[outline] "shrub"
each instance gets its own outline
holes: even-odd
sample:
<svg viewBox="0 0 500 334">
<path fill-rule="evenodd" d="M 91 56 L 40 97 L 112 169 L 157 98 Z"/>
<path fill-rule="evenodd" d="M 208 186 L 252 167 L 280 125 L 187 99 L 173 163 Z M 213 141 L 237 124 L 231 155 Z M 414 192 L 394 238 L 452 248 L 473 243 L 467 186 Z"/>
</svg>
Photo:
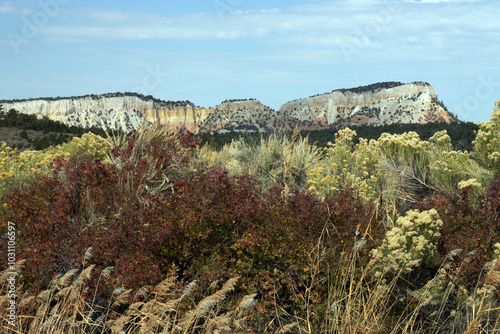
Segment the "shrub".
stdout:
<svg viewBox="0 0 500 334">
<path fill-rule="evenodd" d="M 379 171 L 378 164 L 379 152 L 375 140 L 368 143 L 365 139 L 360 139 L 359 144 L 353 145 L 353 138 L 357 135 L 355 131 L 346 128 L 335 133 L 335 144 L 329 143 L 324 150 L 324 156 L 322 160 L 315 165 L 308 164 L 309 183 L 309 190 L 316 194 L 320 198 L 327 196 L 336 196 L 341 189 L 350 188 L 356 188 L 356 196 L 366 202 L 374 202 L 378 200 L 379 191 L 378 187 Z"/>
<path fill-rule="evenodd" d="M 134 149 L 136 141 L 129 139 L 125 148 L 116 148 L 114 157 L 122 160 L 123 164 L 105 164 L 101 160 L 75 156 L 69 159 L 57 158 L 50 164 L 51 175 L 41 176 L 39 181 L 22 189 L 15 189 L 3 198 L 10 213 L 2 217 L 2 227 L 10 220 L 18 226 L 21 249 L 20 256 L 28 260 L 25 282 L 35 287 L 44 285 L 54 274 L 80 266 L 79 254 L 84 253 L 84 247 L 92 246 L 96 251 L 95 258 L 97 266 L 106 266 L 110 263 L 118 263 L 117 270 L 123 283 L 146 284 L 157 280 L 161 273 L 158 269 L 162 262 L 157 262 L 161 242 L 170 235 L 169 222 L 165 221 L 166 197 L 163 193 L 165 182 L 165 172 L 188 164 L 189 157 L 182 154 L 193 150 L 191 138 L 182 134 L 177 137 L 173 136 L 162 142 L 158 136 L 150 143 L 145 143 L 141 150 Z M 177 169 L 179 175 L 183 170 Z"/>
<path fill-rule="evenodd" d="M 459 278 L 467 289 L 476 285 L 484 266 L 493 255 L 493 245 L 500 241 L 499 235 L 500 227 L 498 216 L 500 209 L 500 182 L 492 183 L 483 190 L 477 183 L 470 180 L 461 184 L 458 195 L 448 195 L 436 193 L 415 206 L 421 210 L 436 208 L 443 222 L 438 248 L 441 259 L 447 254 L 458 249 L 462 251 L 461 256 L 469 258 L 467 262 L 462 265 Z"/>
<path fill-rule="evenodd" d="M 495 108 L 492 113 L 492 119 L 487 121 L 478 123 L 480 129 L 477 131 L 476 138 L 473 142 L 475 150 L 475 158 L 481 165 L 493 171 L 497 179 L 500 175 L 500 100 L 495 103 Z"/>
<path fill-rule="evenodd" d="M 379 276 L 388 272 L 397 273 L 408 273 L 423 262 L 429 263 L 432 259 L 437 249 L 437 243 L 441 235 L 439 231 L 443 224 L 436 210 L 433 209 L 419 213 L 418 210 L 408 211 L 404 217 L 399 217 L 396 222 L 395 226 L 387 233 L 380 247 L 372 251 L 374 268 L 378 269 L 374 276 Z"/>
<path fill-rule="evenodd" d="M 242 285 L 263 296 L 263 307 L 271 307 L 272 291 L 279 291 L 280 300 L 290 306 L 295 297 L 294 289 L 299 286 L 309 265 L 309 256 L 322 232 L 327 229 L 330 263 L 334 263 L 335 256 L 353 243 L 357 231 L 363 232 L 370 230 L 373 212 L 346 189 L 334 200 L 328 198 L 323 202 L 307 192 L 300 192 L 290 187 L 274 187 L 263 193 L 255 179 L 249 176 L 234 177 L 221 168 L 191 171 L 172 184 L 175 192 L 148 190 L 149 180 L 144 176 L 149 167 L 145 162 L 120 168 L 97 159 L 76 158 L 68 159 L 56 159 L 52 165 L 52 175 L 43 177 L 41 181 L 24 189 L 17 189 L 5 197 L 10 213 L 4 216 L 2 222 L 13 221 L 19 232 L 19 257 L 27 260 L 23 283 L 35 290 L 47 285 L 56 274 L 82 267 L 82 255 L 89 246 L 93 248 L 92 260 L 98 270 L 114 265 L 116 275 L 100 292 L 104 298 L 112 292 L 112 286 L 124 285 L 132 288 L 155 284 L 166 274 L 170 264 L 175 263 L 185 279 L 207 282 L 237 274 L 241 276 Z M 124 168 L 129 168 L 131 178 L 122 172 Z"/>
<path fill-rule="evenodd" d="M 69 142 L 65 144 L 61 145 L 61 150 L 70 154 L 71 155 L 77 155 L 79 156 L 88 155 L 94 158 L 104 160 L 109 153 L 111 149 L 111 143 L 107 140 L 91 132 L 83 134 L 80 138 L 76 137 Z"/>
<path fill-rule="evenodd" d="M 231 174 L 236 176 L 244 174 L 250 174 L 256 177 L 265 189 L 285 183 L 301 190 L 306 188 L 307 184 L 307 165 L 316 163 L 319 157 L 319 151 L 315 146 L 310 144 L 307 137 L 303 138 L 299 135 L 298 131 L 295 131 L 290 138 L 285 134 L 272 133 L 267 139 L 261 138 L 260 142 L 250 145 L 243 139 L 233 140 L 230 144 L 226 144 L 219 152 L 213 151 L 206 146 L 198 151 L 198 157 L 201 165 L 206 165 L 226 168 Z"/>
<path fill-rule="evenodd" d="M 23 190 L 15 189 L 11 194 L 4 196 L 10 213 L 4 217 L 4 222 L 11 221 L 16 224 L 19 236 L 20 256 L 27 259 L 25 281 L 35 286 L 43 286 L 55 274 L 78 267 L 81 261 L 80 256 L 89 245 L 97 250 L 96 259 L 98 265 L 106 265 L 110 259 L 138 265 L 150 252 L 146 251 L 155 245 L 154 239 L 149 243 L 145 243 L 140 237 L 146 230 L 144 224 L 153 223 L 151 229 L 156 229 L 152 235 L 159 236 L 164 228 L 158 221 L 152 219 L 161 207 L 158 200 L 151 198 L 149 208 L 144 207 L 140 201 L 145 199 L 146 195 L 136 188 L 129 193 L 120 192 L 118 187 L 120 176 L 117 169 L 112 166 L 102 164 L 99 160 L 83 159 L 65 161 L 57 158 L 52 165 L 54 175 L 50 177 L 46 176 L 39 182 Z M 138 270 L 137 281 L 142 283 L 147 281 Z M 137 253 L 135 259 L 131 257 L 133 250 Z"/>
</svg>

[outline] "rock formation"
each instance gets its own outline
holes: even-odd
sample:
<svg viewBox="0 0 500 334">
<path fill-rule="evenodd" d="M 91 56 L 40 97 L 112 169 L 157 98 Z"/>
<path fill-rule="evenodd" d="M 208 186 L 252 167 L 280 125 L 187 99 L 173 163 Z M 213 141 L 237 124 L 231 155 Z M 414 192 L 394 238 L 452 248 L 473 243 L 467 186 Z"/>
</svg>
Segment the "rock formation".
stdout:
<svg viewBox="0 0 500 334">
<path fill-rule="evenodd" d="M 276 111 L 264 105 L 260 101 L 253 99 L 244 99 L 240 100 L 228 100 L 223 102 L 212 111 L 204 120 L 199 129 L 200 132 L 220 132 L 220 133 L 232 131 L 239 132 L 262 132 L 271 130 L 273 127 L 269 120 L 276 116 Z"/>
<path fill-rule="evenodd" d="M 405 84 L 394 82 L 388 82 L 350 89 L 342 89 L 319 95 L 286 103 L 279 109 L 279 113 L 284 117 L 295 119 L 303 125 L 299 127 L 326 128 L 334 126 L 343 126 L 352 124 L 361 125 L 365 124 L 376 125 L 395 123 L 408 123 L 451 122 L 454 118 L 441 104 L 434 89 L 428 83 L 418 82 L 410 84 Z"/>
<path fill-rule="evenodd" d="M 44 116 L 71 125 L 86 127 L 94 126 L 109 129 L 133 130 L 138 128 L 142 122 L 158 122 L 172 129 L 185 129 L 195 133 L 202 132 L 221 132 L 234 131 L 261 132 L 274 129 L 289 130 L 297 126 L 302 130 L 311 130 L 363 124 L 377 125 L 393 123 L 410 123 L 449 122 L 457 119 L 439 102 L 436 92 L 428 83 L 418 82 L 407 84 L 395 82 L 387 82 L 349 89 L 340 89 L 327 93 L 285 103 L 277 112 L 254 99 L 228 100 L 213 108 L 199 107 L 188 101 L 164 101 L 134 93 L 115 93 L 74 97 L 0 101 L 5 111 L 15 109 L 23 113 Z"/>
</svg>

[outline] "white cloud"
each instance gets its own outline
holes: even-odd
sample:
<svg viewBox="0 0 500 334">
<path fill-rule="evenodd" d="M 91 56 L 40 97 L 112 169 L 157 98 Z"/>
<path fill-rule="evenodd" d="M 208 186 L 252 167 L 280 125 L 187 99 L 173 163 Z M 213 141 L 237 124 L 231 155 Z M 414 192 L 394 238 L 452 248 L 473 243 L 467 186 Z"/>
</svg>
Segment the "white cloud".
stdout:
<svg viewBox="0 0 500 334">
<path fill-rule="evenodd" d="M 455 3 L 453 4 L 462 3 L 474 3 L 483 1 L 481 0 L 403 0 L 403 2 L 414 3 L 422 3 L 424 4 L 429 3 L 433 4 L 442 3 Z"/>
<path fill-rule="evenodd" d="M 79 10 L 72 13 L 69 9 L 64 13 L 66 22 L 73 21 L 72 25 L 57 24 L 57 19 L 44 29 L 43 34 L 53 41 L 73 42 L 103 40 L 158 40 L 184 42 L 213 41 L 251 43 L 256 47 L 251 55 L 254 59 L 285 60 L 304 64 L 308 62 L 344 64 L 355 60 L 390 56 L 395 59 L 441 61 L 461 57 L 467 60 L 479 51 L 491 53 L 499 52 L 500 23 L 494 15 L 496 3 L 483 2 L 479 5 L 466 1 L 424 0 L 417 6 L 415 1 L 410 2 L 378 1 L 345 1 L 320 3 L 269 10 L 239 11 L 225 14 L 222 18 L 216 14 L 171 15 L 152 13 L 139 13 L 127 11 Z"/>
<path fill-rule="evenodd" d="M 17 14 L 26 15 L 34 13 L 35 12 L 31 9 L 27 8 L 22 8 L 20 9 L 15 7 L 8 1 L 0 5 L 0 14 Z"/>
<path fill-rule="evenodd" d="M 5 2 L 1 5 L 0 6 L 0 13 L 5 14 L 11 13 L 15 13 L 16 11 L 15 7 L 9 2 Z"/>
<path fill-rule="evenodd" d="M 275 38 L 305 36 L 309 36 L 315 39 L 326 34 L 343 33 L 356 30 L 356 27 L 362 30 L 376 30 L 378 24 L 382 30 L 407 30 L 412 27 L 422 31 L 428 28 L 452 26 L 460 28 L 460 26 L 474 26 L 476 29 L 485 23 L 484 18 L 489 15 L 484 9 L 463 3 L 459 8 L 441 7 L 432 12 L 414 7 L 410 8 L 403 4 L 396 12 L 392 12 L 388 2 L 364 1 L 360 2 L 342 1 L 343 2 L 315 4 L 273 10 L 237 12 L 225 14 L 222 19 L 215 14 L 198 14 L 177 16 L 141 13 L 98 11 L 99 10 L 75 13 L 75 23 L 71 26 L 51 26 L 49 31 L 56 37 L 69 36 L 97 38 L 140 38 L 163 39 L 222 39 L 259 38 L 271 36 Z M 422 0 L 421 4 L 441 2 L 443 6 L 451 4 L 453 0 Z M 488 23 L 498 29 L 499 24 L 495 20 Z"/>
</svg>

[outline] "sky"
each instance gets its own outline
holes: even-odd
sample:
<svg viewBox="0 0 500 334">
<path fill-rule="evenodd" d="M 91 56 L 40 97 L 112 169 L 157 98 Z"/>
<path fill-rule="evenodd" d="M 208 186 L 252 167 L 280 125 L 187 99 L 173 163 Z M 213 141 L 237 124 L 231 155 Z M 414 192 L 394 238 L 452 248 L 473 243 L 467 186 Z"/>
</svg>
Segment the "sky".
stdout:
<svg viewBox="0 0 500 334">
<path fill-rule="evenodd" d="M 117 0 L 0 0 L 0 100 L 81 95 L 117 92 L 136 92 L 164 100 L 182 101 L 187 100 L 201 107 L 213 107 L 228 99 L 255 98 L 275 110 L 288 101 L 343 88 L 350 88 L 385 81 L 413 82 L 422 81 L 430 83 L 449 110 L 465 121 L 479 122 L 490 119 L 494 104 L 500 97 L 500 2 L 496 0 L 281 0 L 179 0 L 145 1 Z"/>
</svg>

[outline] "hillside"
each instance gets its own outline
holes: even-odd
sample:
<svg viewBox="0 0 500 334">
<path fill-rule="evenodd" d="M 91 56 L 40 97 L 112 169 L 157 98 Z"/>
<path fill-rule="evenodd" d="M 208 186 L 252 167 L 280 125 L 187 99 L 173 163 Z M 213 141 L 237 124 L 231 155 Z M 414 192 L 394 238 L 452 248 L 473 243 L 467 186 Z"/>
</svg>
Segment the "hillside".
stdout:
<svg viewBox="0 0 500 334">
<path fill-rule="evenodd" d="M 276 111 L 264 105 L 256 99 L 227 100 L 215 107 L 199 107 L 188 101 L 164 101 L 135 93 L 115 93 L 69 97 L 45 98 L 21 100 L 6 100 L 0 101 L 6 111 L 14 109 L 22 113 L 35 115 L 59 121 L 69 126 L 77 126 L 86 128 L 97 127 L 104 129 L 119 129 L 125 131 L 137 129 L 143 121 L 152 123 L 157 122 L 171 129 L 185 129 L 194 133 L 223 133 L 231 131 L 244 132 L 261 132 L 271 130 L 291 130 L 297 127 L 301 130 L 317 130 L 338 128 L 353 125 L 373 125 L 442 122 L 449 123 L 456 119 L 438 99 L 438 95 L 430 84 L 422 82 L 407 84 L 392 82 L 386 82 L 348 89 L 338 89 L 331 92 L 285 103 Z"/>
<path fill-rule="evenodd" d="M 384 84 L 377 84 L 349 89 L 342 89 L 319 95 L 286 103 L 278 111 L 285 117 L 289 117 L 311 127 L 316 130 L 326 128 L 353 125 L 380 125 L 398 123 L 418 123 L 423 124 L 433 122 L 444 122 L 449 123 L 455 119 L 438 101 L 438 96 L 432 86 L 427 83 L 419 82 L 408 84 L 389 82 Z"/>
<path fill-rule="evenodd" d="M 0 109 L 0 142 L 4 142 L 9 146 L 23 150 L 32 150 L 30 149 L 40 150 L 67 142 L 75 137 L 79 137 L 86 133 L 90 132 L 105 137 L 105 132 L 101 129 L 94 127 L 89 129 L 75 126 L 68 126 L 58 121 L 51 120 L 46 117 L 38 118 L 34 115 L 20 113 L 12 109 L 6 113 Z"/>
<path fill-rule="evenodd" d="M 274 128 L 270 121 L 276 117 L 276 112 L 272 109 L 264 105 L 260 101 L 253 99 L 242 99 L 240 100 L 230 100 L 224 101 L 215 108 L 213 112 L 209 114 L 200 127 L 199 132 L 204 133 L 211 133 L 215 132 L 219 133 L 236 132 L 264 132 Z"/>
<path fill-rule="evenodd" d="M 90 127 L 98 127 L 104 129 L 119 129 L 125 131 L 137 129 L 143 121 L 157 121 L 172 128 L 183 128 L 195 133 L 199 123 L 205 116 L 206 109 L 200 108 L 188 101 L 161 101 L 148 96 L 132 93 L 113 93 L 115 94 L 92 95 L 72 97 L 31 99 L 27 100 L 0 101 L 3 106 L 4 110 L 14 109 L 26 114 L 35 114 L 39 117 L 45 116 L 52 120 L 57 120 L 69 126 Z"/>
</svg>

